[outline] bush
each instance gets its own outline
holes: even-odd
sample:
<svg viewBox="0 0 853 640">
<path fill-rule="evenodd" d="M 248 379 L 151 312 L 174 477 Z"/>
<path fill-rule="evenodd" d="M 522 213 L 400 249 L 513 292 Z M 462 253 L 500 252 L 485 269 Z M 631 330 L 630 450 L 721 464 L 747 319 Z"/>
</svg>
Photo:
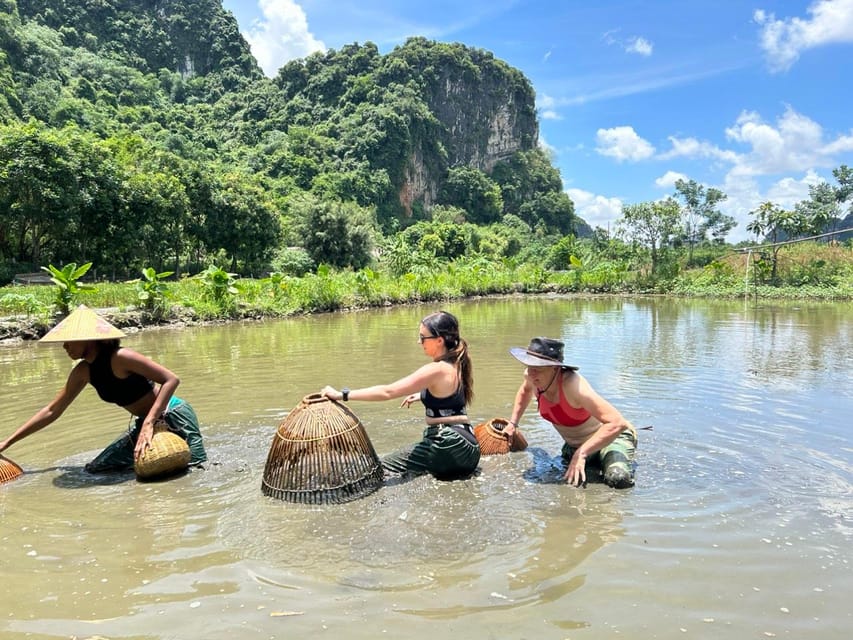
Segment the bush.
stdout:
<svg viewBox="0 0 853 640">
<path fill-rule="evenodd" d="M 277 254 L 272 261 L 273 270 L 294 277 L 301 277 L 310 272 L 313 272 L 316 267 L 314 262 L 306 250 L 301 247 L 286 247 L 279 250 Z"/>
</svg>

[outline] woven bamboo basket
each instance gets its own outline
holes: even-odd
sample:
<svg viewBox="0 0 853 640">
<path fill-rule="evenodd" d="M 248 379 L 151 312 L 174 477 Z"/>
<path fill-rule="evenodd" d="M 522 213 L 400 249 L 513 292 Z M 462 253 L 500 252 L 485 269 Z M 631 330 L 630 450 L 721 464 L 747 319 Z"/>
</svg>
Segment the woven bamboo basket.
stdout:
<svg viewBox="0 0 853 640">
<path fill-rule="evenodd" d="M 481 455 L 494 455 L 503 454 L 513 451 L 521 451 L 527 448 L 528 444 L 520 429 L 516 428 L 511 439 L 503 431 L 509 423 L 506 419 L 496 417 L 479 424 L 474 429 L 474 434 L 480 445 Z"/>
<path fill-rule="evenodd" d="M 13 480 L 19 477 L 24 473 L 21 467 L 11 460 L 1 455 L 0 456 L 0 484 Z"/>
<path fill-rule="evenodd" d="M 365 429 L 355 414 L 344 405 L 316 393 L 305 397 L 281 422 L 269 450 L 262 481 L 262 493 L 286 501 L 305 504 L 344 503 L 370 494 L 382 484 L 383 469 Z"/>
<path fill-rule="evenodd" d="M 151 444 L 141 457 L 135 461 L 134 468 L 138 478 L 146 480 L 175 474 L 188 468 L 191 456 L 188 445 L 184 439 L 169 430 L 165 422 L 157 422 L 155 426 Z"/>
</svg>

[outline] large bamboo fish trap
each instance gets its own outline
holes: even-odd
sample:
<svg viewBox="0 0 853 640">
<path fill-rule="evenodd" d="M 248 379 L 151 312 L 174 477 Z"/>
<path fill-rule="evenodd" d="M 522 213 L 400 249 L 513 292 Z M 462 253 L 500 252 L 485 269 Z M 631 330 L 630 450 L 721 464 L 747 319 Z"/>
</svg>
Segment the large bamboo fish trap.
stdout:
<svg viewBox="0 0 853 640">
<path fill-rule="evenodd" d="M 154 427 L 154 432 L 149 448 L 135 461 L 134 467 L 138 480 L 149 480 L 174 475 L 187 469 L 191 458 L 191 453 L 187 442 L 182 438 L 168 429 L 168 425 L 164 422 L 157 422 Z"/>
<path fill-rule="evenodd" d="M 0 456 L 0 484 L 13 480 L 19 477 L 24 473 L 21 467 L 11 460 L 1 455 Z"/>
<path fill-rule="evenodd" d="M 309 504 L 344 503 L 370 494 L 380 486 L 384 475 L 380 461 L 363 426 L 355 414 L 344 405 L 318 394 L 304 397 L 279 425 L 269 451 L 262 480 L 262 492 L 266 495 L 290 502 Z"/>
<path fill-rule="evenodd" d="M 520 429 L 516 428 L 511 438 L 503 431 L 509 424 L 508 420 L 496 417 L 477 425 L 474 429 L 474 434 L 480 446 L 481 455 L 496 455 L 503 454 L 513 451 L 521 451 L 527 448 L 528 444 Z"/>
</svg>

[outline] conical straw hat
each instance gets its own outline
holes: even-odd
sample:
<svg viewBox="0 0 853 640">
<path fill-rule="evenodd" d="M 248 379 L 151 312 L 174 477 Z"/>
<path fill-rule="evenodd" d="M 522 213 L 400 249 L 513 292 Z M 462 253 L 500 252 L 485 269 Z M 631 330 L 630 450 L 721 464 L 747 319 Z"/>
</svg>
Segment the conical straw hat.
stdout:
<svg viewBox="0 0 853 640">
<path fill-rule="evenodd" d="M 40 339 L 41 342 L 59 342 L 115 339 L 125 337 L 124 333 L 99 316 L 85 305 L 81 305 Z"/>
</svg>

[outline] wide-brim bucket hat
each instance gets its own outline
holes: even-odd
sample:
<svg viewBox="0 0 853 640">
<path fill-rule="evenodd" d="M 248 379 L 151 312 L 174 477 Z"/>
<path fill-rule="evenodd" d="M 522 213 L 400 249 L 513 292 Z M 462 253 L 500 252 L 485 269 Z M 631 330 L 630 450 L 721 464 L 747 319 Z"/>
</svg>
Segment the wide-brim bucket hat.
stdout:
<svg viewBox="0 0 853 640">
<path fill-rule="evenodd" d="M 510 349 L 510 353 L 519 361 L 528 366 L 557 366 L 565 369 L 578 370 L 577 366 L 571 365 L 565 362 L 563 353 L 564 347 L 564 343 L 559 340 L 543 337 L 532 338 L 528 347 L 514 347 Z"/>
<path fill-rule="evenodd" d="M 84 305 L 81 305 L 71 313 L 41 338 L 39 342 L 64 342 L 98 340 L 106 340 L 123 338 L 126 334 L 108 322 L 93 311 Z"/>
</svg>

